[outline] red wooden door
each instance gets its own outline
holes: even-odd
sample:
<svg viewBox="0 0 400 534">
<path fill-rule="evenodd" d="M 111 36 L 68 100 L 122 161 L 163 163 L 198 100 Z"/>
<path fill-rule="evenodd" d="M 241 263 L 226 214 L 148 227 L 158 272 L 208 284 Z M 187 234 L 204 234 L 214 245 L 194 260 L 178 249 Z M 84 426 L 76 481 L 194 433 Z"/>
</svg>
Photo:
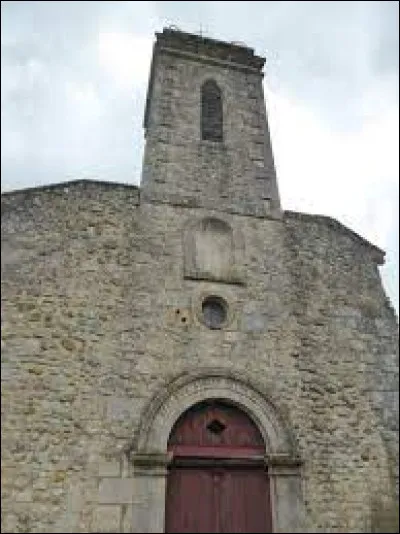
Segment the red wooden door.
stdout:
<svg viewBox="0 0 400 534">
<path fill-rule="evenodd" d="M 173 457 L 167 481 L 166 506 L 166 533 L 225 533 L 272 532 L 268 476 L 262 462 L 264 451 L 263 440 L 257 428 L 247 415 L 234 407 L 220 403 L 211 402 L 197 405 L 184 414 L 176 423 L 171 433 L 168 448 Z"/>
<path fill-rule="evenodd" d="M 217 532 L 215 520 L 215 504 L 213 492 L 212 477 L 211 470 L 186 467 L 174 468 L 170 471 L 167 483 L 166 529 L 166 532 L 175 533 L 210 533 Z"/>
</svg>

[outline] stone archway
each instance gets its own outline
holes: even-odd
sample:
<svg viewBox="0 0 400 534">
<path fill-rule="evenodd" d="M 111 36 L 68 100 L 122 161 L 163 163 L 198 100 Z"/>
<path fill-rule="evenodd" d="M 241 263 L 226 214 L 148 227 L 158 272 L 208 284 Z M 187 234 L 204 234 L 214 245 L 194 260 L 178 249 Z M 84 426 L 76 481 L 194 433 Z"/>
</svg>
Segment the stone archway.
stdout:
<svg viewBox="0 0 400 534">
<path fill-rule="evenodd" d="M 164 532 L 165 495 L 167 468 L 170 459 L 167 453 L 167 443 L 172 428 L 181 414 L 196 403 L 213 399 L 225 401 L 237 406 L 253 420 L 263 437 L 265 445 L 265 460 L 271 479 L 271 495 L 274 532 L 297 532 L 302 530 L 303 518 L 303 505 L 301 487 L 300 460 L 295 450 L 294 441 L 288 428 L 271 401 L 258 391 L 249 378 L 238 378 L 225 369 L 209 369 L 186 373 L 176 378 L 153 399 L 145 409 L 129 452 L 133 473 L 135 494 L 132 512 L 132 532 Z"/>
</svg>

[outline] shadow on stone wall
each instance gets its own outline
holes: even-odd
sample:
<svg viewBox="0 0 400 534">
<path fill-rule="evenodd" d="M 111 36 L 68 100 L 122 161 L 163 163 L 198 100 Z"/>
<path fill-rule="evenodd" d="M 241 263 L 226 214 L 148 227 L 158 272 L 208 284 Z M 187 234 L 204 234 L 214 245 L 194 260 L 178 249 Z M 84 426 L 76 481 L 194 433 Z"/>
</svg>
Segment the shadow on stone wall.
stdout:
<svg viewBox="0 0 400 534">
<path fill-rule="evenodd" d="M 371 501 L 371 533 L 399 533 L 399 503 L 393 500 L 388 502 L 381 498 L 377 497 Z"/>
</svg>

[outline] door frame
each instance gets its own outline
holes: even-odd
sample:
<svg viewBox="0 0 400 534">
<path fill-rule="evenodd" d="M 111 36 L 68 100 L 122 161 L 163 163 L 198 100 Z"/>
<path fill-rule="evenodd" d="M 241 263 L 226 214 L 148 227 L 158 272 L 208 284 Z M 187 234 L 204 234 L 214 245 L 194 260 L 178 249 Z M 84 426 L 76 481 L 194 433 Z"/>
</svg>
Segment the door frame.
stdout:
<svg viewBox="0 0 400 534">
<path fill-rule="evenodd" d="M 181 375 L 160 392 L 145 409 L 134 439 L 126 451 L 131 469 L 130 473 L 134 481 L 134 501 L 131 508 L 131 532 L 140 533 L 164 533 L 165 513 L 166 483 L 169 465 L 173 458 L 172 454 L 167 452 L 168 438 L 175 422 L 190 407 L 200 402 L 212 399 L 228 402 L 236 406 L 248 415 L 258 427 L 264 439 L 265 449 L 263 461 L 270 479 L 270 495 L 273 532 L 301 532 L 304 528 L 304 506 L 301 471 L 302 462 L 295 449 L 294 441 L 283 419 L 272 401 L 263 394 L 248 377 L 236 377 L 224 369 L 207 369 Z"/>
</svg>

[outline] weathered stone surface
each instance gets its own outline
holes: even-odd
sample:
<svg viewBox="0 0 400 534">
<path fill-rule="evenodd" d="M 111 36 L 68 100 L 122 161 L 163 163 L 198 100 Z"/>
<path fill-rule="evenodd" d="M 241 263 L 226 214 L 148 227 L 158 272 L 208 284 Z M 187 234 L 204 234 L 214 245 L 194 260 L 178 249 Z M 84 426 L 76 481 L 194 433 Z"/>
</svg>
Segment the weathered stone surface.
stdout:
<svg viewBox="0 0 400 534">
<path fill-rule="evenodd" d="M 121 475 L 121 462 L 116 460 L 114 461 L 103 461 L 103 462 L 99 464 L 99 476 L 100 478 L 105 477 L 120 477 Z"/>
<path fill-rule="evenodd" d="M 93 532 L 112 533 L 121 532 L 121 524 L 122 512 L 120 506 L 112 505 L 103 505 L 99 506 L 95 509 L 93 527 Z"/>
<path fill-rule="evenodd" d="M 305 502 L 304 530 L 311 532 L 368 532 L 370 528 L 390 528 L 381 518 L 394 517 L 391 484 L 398 484 L 398 323 L 382 287 L 378 266 L 383 262 L 383 252 L 330 218 L 287 212 L 278 216 L 278 196 L 272 213 L 265 212 L 249 160 L 251 135 L 269 145 L 264 126 L 254 125 L 258 110 L 264 110 L 258 74 L 241 75 L 236 70 L 163 56 L 154 75 L 152 111 L 148 116 L 142 199 L 136 187 L 81 181 L 2 195 L 2 453 L 2 532 L 53 532 L 68 528 L 70 532 L 129 531 L 132 514 L 138 513 L 137 524 L 151 533 L 148 504 L 140 500 L 145 493 L 146 479 L 131 484 L 129 467 L 118 468 L 150 402 L 180 374 L 203 368 L 220 367 L 240 379 L 245 375 L 261 394 L 270 399 L 289 427 L 303 462 L 301 484 Z M 185 234 L 190 224 L 219 215 L 231 229 L 240 269 L 239 282 L 230 274 L 221 280 L 185 278 Z M 226 148 L 200 144 L 198 86 L 205 76 L 215 76 L 226 94 Z M 209 294 L 220 296 L 228 303 L 228 320 L 223 328 L 210 331 L 201 319 L 201 300 Z M 153 521 L 162 516 L 164 481 L 156 472 Z M 175 67 L 168 81 L 174 91 L 168 114 L 161 109 L 168 96 L 157 96 L 166 72 Z M 268 150 L 264 168 L 273 164 Z M 129 487 L 121 493 L 112 484 Z M 284 483 L 297 488 L 298 481 Z"/>
<path fill-rule="evenodd" d="M 134 488 L 134 480 L 130 478 L 105 478 L 99 482 L 99 504 L 112 504 L 116 503 L 121 504 L 129 504 L 133 502 Z"/>
</svg>

